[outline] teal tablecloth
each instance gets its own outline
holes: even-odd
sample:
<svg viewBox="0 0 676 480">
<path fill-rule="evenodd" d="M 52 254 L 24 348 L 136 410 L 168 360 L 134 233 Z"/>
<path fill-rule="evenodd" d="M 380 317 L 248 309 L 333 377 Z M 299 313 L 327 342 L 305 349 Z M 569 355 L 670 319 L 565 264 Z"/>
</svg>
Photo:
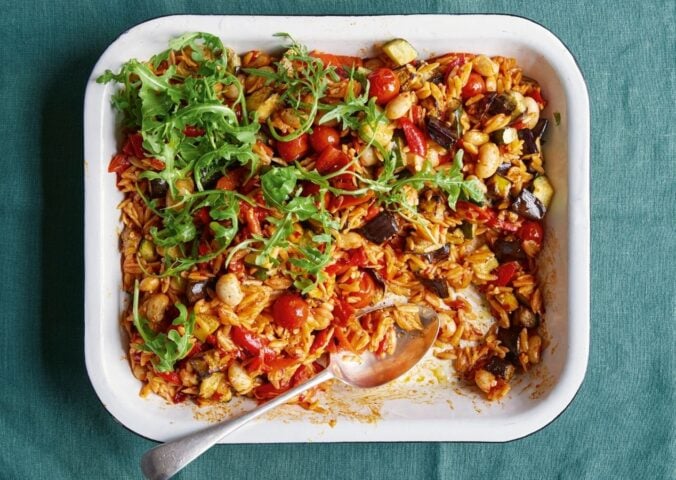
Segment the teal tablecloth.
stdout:
<svg viewBox="0 0 676 480">
<path fill-rule="evenodd" d="M 675 149 L 676 59 L 676 1 L 554 2 L 514 0 L 497 2 L 376 0 L 344 3 L 318 0 L 301 5 L 291 1 L 114 1 L 65 2 L 45 1 L 4 2 L 0 19 L 1 162 L 0 183 L 2 239 L 0 244 L 1 312 L 0 479 L 138 478 L 138 458 L 153 444 L 124 429 L 102 408 L 87 379 L 83 355 L 83 198 L 82 108 L 85 81 L 99 55 L 120 32 L 151 17 L 173 13 L 304 14 L 452 13 L 467 12 L 510 13 L 530 17 L 555 32 L 573 51 L 589 84 L 592 114 L 592 330 L 590 363 L 586 379 L 573 404 L 550 426 L 524 439 L 505 444 L 459 443 L 241 445 L 216 447 L 181 474 L 180 478 L 311 479 L 586 478 L 660 479 L 676 477 L 675 356 L 676 153 Z"/>
</svg>

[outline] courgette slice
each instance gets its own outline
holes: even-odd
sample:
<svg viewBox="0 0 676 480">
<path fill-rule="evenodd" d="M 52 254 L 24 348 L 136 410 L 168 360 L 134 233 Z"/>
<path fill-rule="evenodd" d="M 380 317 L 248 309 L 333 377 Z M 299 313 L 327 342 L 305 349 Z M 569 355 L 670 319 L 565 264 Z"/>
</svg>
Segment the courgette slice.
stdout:
<svg viewBox="0 0 676 480">
<path fill-rule="evenodd" d="M 546 176 L 539 176 L 534 179 L 533 184 L 533 195 L 541 201 L 544 206 L 548 209 L 554 192 L 553 188 L 550 183 Z"/>
<path fill-rule="evenodd" d="M 495 174 L 492 178 L 492 184 L 493 190 L 496 195 L 501 198 L 507 198 L 509 194 L 510 190 L 512 186 L 511 182 L 506 178 L 500 175 Z"/>
<path fill-rule="evenodd" d="M 511 127 L 507 127 L 496 131 L 491 134 L 491 140 L 495 143 L 499 145 L 503 145 L 511 143 L 518 138 L 518 133 L 516 129 Z"/>
<path fill-rule="evenodd" d="M 417 51 L 413 47 L 409 42 L 403 39 L 394 39 L 383 45 L 382 49 L 387 56 L 398 66 L 404 65 L 416 59 L 418 55 Z"/>
</svg>

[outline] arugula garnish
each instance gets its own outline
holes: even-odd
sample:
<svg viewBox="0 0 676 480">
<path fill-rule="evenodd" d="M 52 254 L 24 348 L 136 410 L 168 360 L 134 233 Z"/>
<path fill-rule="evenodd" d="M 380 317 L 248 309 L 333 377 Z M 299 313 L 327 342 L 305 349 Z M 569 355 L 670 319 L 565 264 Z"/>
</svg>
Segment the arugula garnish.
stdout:
<svg viewBox="0 0 676 480">
<path fill-rule="evenodd" d="M 180 315 L 172 321 L 172 326 L 185 328 L 183 336 L 175 329 L 170 329 L 167 334 L 155 332 L 144 317 L 140 316 L 138 309 L 139 295 L 139 283 L 137 279 L 134 286 L 133 305 L 133 322 L 144 342 L 140 347 L 143 350 L 155 354 L 157 358 L 152 359 L 153 365 L 158 372 L 166 372 L 173 371 L 175 362 L 185 357 L 190 351 L 192 347 L 190 340 L 194 328 L 195 320 L 194 312 L 188 313 L 186 307 L 180 303 L 175 303 Z"/>
<path fill-rule="evenodd" d="M 274 84 L 283 86 L 284 90 L 280 97 L 281 101 L 295 110 L 299 118 L 303 119 L 301 126 L 293 132 L 283 136 L 278 133 L 271 120 L 267 121 L 271 136 L 280 141 L 289 141 L 299 137 L 310 130 L 319 109 L 320 100 L 324 95 L 330 80 L 335 81 L 341 80 L 333 66 L 325 66 L 320 59 L 310 56 L 307 47 L 297 42 L 287 33 L 278 33 L 273 36 L 285 38 L 289 43 L 287 50 L 280 61 L 275 64 L 276 68 L 275 72 L 260 69 L 250 68 L 242 69 L 248 74 L 262 77 L 266 79 L 266 85 Z M 310 103 L 305 102 L 307 97 L 312 99 Z"/>
</svg>

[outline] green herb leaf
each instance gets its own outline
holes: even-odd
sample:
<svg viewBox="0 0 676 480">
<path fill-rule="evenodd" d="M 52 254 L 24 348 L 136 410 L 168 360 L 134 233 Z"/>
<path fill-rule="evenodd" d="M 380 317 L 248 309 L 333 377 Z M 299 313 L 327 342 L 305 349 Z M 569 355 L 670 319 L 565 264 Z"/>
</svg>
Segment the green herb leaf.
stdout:
<svg viewBox="0 0 676 480">
<path fill-rule="evenodd" d="M 138 307 L 139 297 L 139 283 L 137 279 L 134 286 L 133 305 L 133 322 L 144 342 L 141 348 L 156 355 L 152 361 L 155 368 L 158 372 L 166 372 L 173 371 L 175 362 L 185 357 L 190 351 L 192 347 L 190 340 L 194 327 L 195 319 L 193 311 L 189 316 L 185 306 L 179 302 L 174 305 L 179 310 L 179 316 L 173 320 L 172 325 L 185 327 L 183 336 L 175 329 L 170 330 L 167 334 L 155 332 L 149 325 L 148 321 L 139 315 Z"/>
</svg>

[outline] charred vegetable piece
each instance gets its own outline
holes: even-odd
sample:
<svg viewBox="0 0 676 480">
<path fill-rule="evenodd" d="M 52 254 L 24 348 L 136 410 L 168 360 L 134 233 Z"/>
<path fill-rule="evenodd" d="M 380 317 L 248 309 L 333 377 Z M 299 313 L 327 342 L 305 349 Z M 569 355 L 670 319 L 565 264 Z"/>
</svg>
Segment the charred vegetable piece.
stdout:
<svg viewBox="0 0 676 480">
<path fill-rule="evenodd" d="M 511 167 L 512 166 L 511 163 L 509 163 L 505 162 L 505 163 L 500 164 L 495 172 L 501 175 L 505 175 Z"/>
<path fill-rule="evenodd" d="M 193 358 L 189 360 L 189 362 L 195 372 L 202 378 L 206 376 L 210 373 L 208 364 L 204 359 L 200 357 L 201 358 Z"/>
<path fill-rule="evenodd" d="M 527 155 L 534 154 L 539 152 L 537 145 L 535 141 L 535 137 L 530 129 L 523 129 L 518 131 L 518 136 L 523 142 L 523 154 Z"/>
<path fill-rule="evenodd" d="M 537 176 L 533 182 L 533 195 L 540 200 L 546 209 L 548 209 L 554 192 L 553 188 L 548 180 L 546 176 Z"/>
<path fill-rule="evenodd" d="M 505 93 L 493 96 L 489 102 L 487 112 L 490 115 L 494 115 L 501 114 L 510 115 L 513 117 L 519 115 L 525 111 L 525 106 L 523 96 L 515 91 L 511 93 Z"/>
<path fill-rule="evenodd" d="M 535 126 L 532 130 L 532 132 L 535 138 L 541 138 L 546 130 L 548 125 L 548 120 L 544 118 L 540 118 Z"/>
<path fill-rule="evenodd" d="M 418 54 L 414 47 L 407 41 L 403 39 L 394 39 L 383 45 L 382 49 L 385 54 L 398 66 L 404 65 L 416 59 Z"/>
<path fill-rule="evenodd" d="M 368 240 L 374 243 L 380 244 L 389 239 L 399 232 L 399 226 L 394 215 L 387 211 L 383 211 L 357 231 Z"/>
<path fill-rule="evenodd" d="M 427 126 L 428 134 L 432 140 L 433 140 L 441 146 L 445 148 L 451 147 L 456 141 L 458 137 L 455 129 L 453 129 L 451 125 L 435 117 L 429 116 L 427 119 Z"/>
<path fill-rule="evenodd" d="M 422 284 L 431 291 L 441 298 L 448 298 L 450 294 L 449 295 L 448 285 L 446 280 L 440 279 L 432 279 L 421 277 L 419 277 Z"/>
<path fill-rule="evenodd" d="M 513 317 L 512 321 L 515 326 L 530 328 L 536 328 L 539 324 L 539 320 L 538 316 L 527 307 L 521 306 L 513 313 Z"/>
<path fill-rule="evenodd" d="M 494 375 L 507 381 L 509 381 L 513 376 L 515 372 L 515 366 L 507 360 L 494 356 L 488 362 L 483 368 L 488 371 Z"/>
<path fill-rule="evenodd" d="M 448 258 L 450 251 L 450 244 L 446 244 L 441 247 L 433 251 L 421 254 L 422 258 L 427 262 L 432 264 Z"/>
<path fill-rule="evenodd" d="M 467 222 L 463 222 L 460 227 L 462 232 L 465 239 L 472 239 L 475 237 L 477 226 L 475 223 Z"/>
<path fill-rule="evenodd" d="M 500 340 L 502 346 L 506 347 L 508 349 L 508 353 L 506 354 L 505 358 L 509 363 L 517 364 L 518 360 L 518 343 L 520 330 L 517 328 L 511 328 L 509 329 L 499 329 L 497 336 L 498 340 Z"/>
<path fill-rule="evenodd" d="M 545 216 L 546 209 L 543 203 L 530 191 L 524 188 L 519 195 L 511 205 L 510 209 L 521 216 L 533 220 L 540 220 Z"/>
<path fill-rule="evenodd" d="M 502 145 L 511 143 L 518 138 L 518 134 L 516 129 L 511 127 L 498 130 L 492 133 L 490 137 L 493 142 L 499 145 Z"/>
<path fill-rule="evenodd" d="M 205 298 L 207 291 L 206 292 L 208 282 L 205 280 L 187 283 L 186 292 L 186 297 L 189 303 L 189 304 L 193 304 L 202 299 Z"/>
<path fill-rule="evenodd" d="M 165 196 L 168 190 L 168 184 L 165 180 L 160 178 L 156 178 L 149 181 L 149 192 L 151 198 L 161 198 Z"/>
<path fill-rule="evenodd" d="M 500 263 L 516 260 L 525 260 L 527 257 L 521 246 L 521 242 L 517 239 L 510 240 L 502 238 L 495 242 L 492 249 L 496 257 Z"/>
<path fill-rule="evenodd" d="M 492 178 L 492 184 L 493 190 L 496 195 L 501 198 L 506 198 L 509 194 L 512 185 L 511 182 L 504 177 L 496 174 Z"/>
</svg>

